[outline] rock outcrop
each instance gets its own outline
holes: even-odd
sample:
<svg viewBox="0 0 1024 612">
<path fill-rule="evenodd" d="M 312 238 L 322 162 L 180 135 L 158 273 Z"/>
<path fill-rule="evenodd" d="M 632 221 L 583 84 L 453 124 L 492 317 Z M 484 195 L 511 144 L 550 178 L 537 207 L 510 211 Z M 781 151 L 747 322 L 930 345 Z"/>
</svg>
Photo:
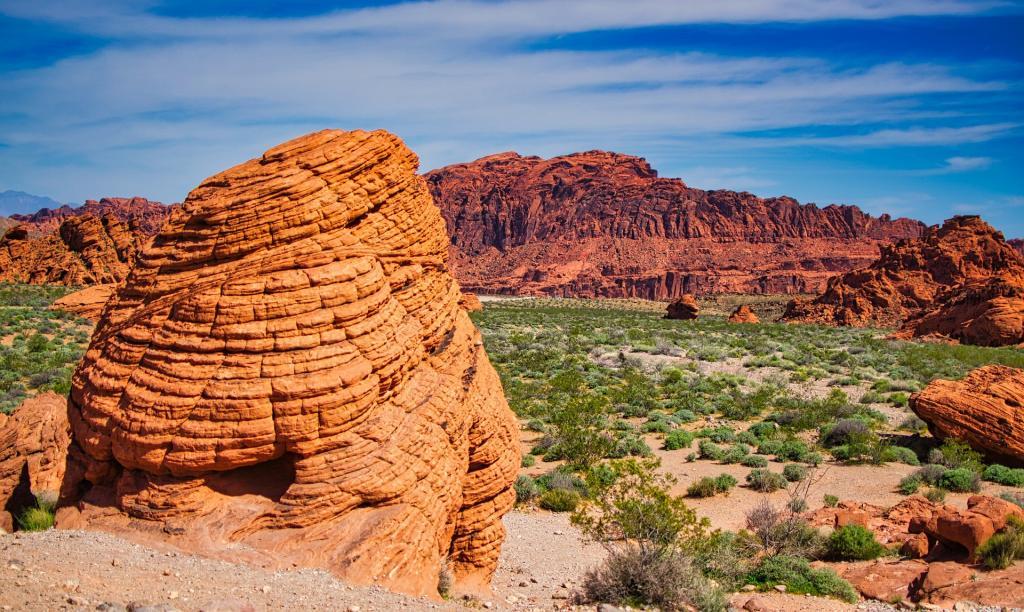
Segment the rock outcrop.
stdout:
<svg viewBox="0 0 1024 612">
<path fill-rule="evenodd" d="M 835 325 L 896 327 L 920 317 L 928 318 L 918 333 L 916 328 L 904 333 L 910 335 L 922 335 L 940 330 L 947 335 L 986 344 L 1000 342 L 999 338 L 1019 336 L 1019 316 L 1015 318 L 1004 312 L 1020 302 L 1020 291 L 1024 286 L 1024 259 L 1003 239 L 1003 235 L 976 216 L 958 216 L 948 220 L 941 226 L 930 227 L 923 238 L 903 241 L 882 249 L 882 255 L 869 266 L 832 278 L 822 295 L 813 300 L 794 300 L 788 306 L 783 320 Z"/>
<path fill-rule="evenodd" d="M 70 312 L 93 321 L 98 321 L 105 305 L 116 291 L 117 286 L 113 284 L 103 284 L 90 286 L 57 299 L 50 307 L 53 310 L 61 310 Z"/>
<path fill-rule="evenodd" d="M 468 290 L 492 293 L 595 297 L 631 297 L 670 300 L 687 293 L 793 293 L 821 291 L 829 277 L 870 263 L 878 254 L 879 246 L 901 239 L 919 237 L 925 226 L 915 220 L 871 217 L 855 207 L 802 205 L 788 197 L 762 199 L 748 193 L 693 189 L 677 179 L 660 178 L 644 159 L 599 150 L 545 159 L 505 153 L 432 171 L 424 175 L 448 225 L 454 274 Z"/>
<path fill-rule="evenodd" d="M 347 580 L 437 597 L 438 573 L 445 558 L 459 590 L 485 590 L 495 569 L 504 532 L 501 517 L 514 503 L 513 483 L 521 460 L 516 424 L 475 327 L 459 304 L 461 292 L 446 266 L 448 240 L 442 219 L 416 169 L 419 160 L 398 138 L 385 132 L 322 131 L 293 140 L 204 181 L 164 226 L 107 307 L 74 378 L 69 405 L 74 475 L 92 484 L 81 498 L 58 513 L 58 526 L 103 528 L 161 540 L 211 555 L 239 555 L 237 543 L 268 565 L 326 567 Z"/>
<path fill-rule="evenodd" d="M 1024 466 L 1024 370 L 998 365 L 989 365 L 974 370 L 960 381 L 936 380 L 910 398 L 910 408 L 927 424 L 932 434 L 939 438 L 951 437 L 963 440 L 979 451 L 1003 463 Z"/>
<path fill-rule="evenodd" d="M 69 286 L 117 283 L 126 278 L 137 253 L 147 240 L 135 225 L 121 221 L 110 214 L 100 217 L 91 215 L 73 216 L 65 219 L 55 232 L 36 234 L 27 224 L 20 224 L 8 230 L 0 240 L 0 281 L 36 284 L 56 284 Z"/>
<path fill-rule="evenodd" d="M 483 310 L 483 305 L 477 296 L 471 293 L 463 293 L 460 299 L 460 305 L 469 312 L 473 312 Z"/>
<path fill-rule="evenodd" d="M 19 214 L 11 215 L 11 219 L 26 224 L 41 233 L 48 233 L 57 230 L 65 220 L 75 217 L 88 216 L 100 217 L 111 216 L 120 221 L 133 226 L 145 236 L 155 235 L 177 205 L 167 205 L 140 197 L 123 198 L 113 197 L 106 197 L 99 200 L 88 200 L 81 206 L 76 208 L 66 205 L 56 208 L 44 208 L 32 214 Z"/>
<path fill-rule="evenodd" d="M 699 305 L 693 295 L 686 294 L 670 302 L 667 306 L 665 318 L 679 320 L 692 320 L 698 318 L 699 310 Z"/>
<path fill-rule="evenodd" d="M 49 496 L 55 501 L 65 475 L 67 451 L 70 440 L 70 431 L 67 414 L 67 399 L 52 392 L 46 392 L 24 401 L 10 418 L 0 413 L 0 529 L 12 532 L 15 519 L 22 509 L 34 505 L 36 496 Z"/>
<path fill-rule="evenodd" d="M 740 305 L 732 312 L 728 319 L 729 323 L 760 323 L 760 320 L 756 314 L 752 311 L 748 305 Z"/>
<path fill-rule="evenodd" d="M 970 282 L 938 295 L 933 305 L 912 316 L 894 336 L 895 338 L 936 337 L 966 344 L 990 346 L 1024 345 L 1024 274 L 1007 273 L 985 280 Z"/>
</svg>

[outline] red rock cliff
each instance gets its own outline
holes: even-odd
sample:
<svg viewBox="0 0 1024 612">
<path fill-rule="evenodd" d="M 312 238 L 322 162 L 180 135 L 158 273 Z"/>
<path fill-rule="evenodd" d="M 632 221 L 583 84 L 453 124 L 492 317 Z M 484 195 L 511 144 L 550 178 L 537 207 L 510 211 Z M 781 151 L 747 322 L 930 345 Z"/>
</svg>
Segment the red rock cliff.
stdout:
<svg viewBox="0 0 1024 612">
<path fill-rule="evenodd" d="M 88 200 L 81 206 L 76 208 L 66 205 L 56 209 L 44 208 L 32 214 L 11 214 L 10 219 L 26 224 L 43 233 L 56 230 L 67 218 L 90 215 L 100 217 L 110 215 L 123 222 L 132 224 L 144 235 L 151 236 L 156 234 L 173 209 L 177 204 L 169 206 L 140 197 L 123 198 L 113 197 L 106 197 L 99 200 Z"/>
<path fill-rule="evenodd" d="M 821 290 L 829 276 L 867 264 L 877 256 L 879 245 L 920 235 L 924 225 L 908 219 L 875 218 L 851 206 L 815 207 L 786 197 L 763 199 L 747 193 L 693 189 L 677 179 L 661 179 L 644 159 L 600 150 L 546 159 L 504 153 L 432 171 L 424 175 L 449 227 L 454 272 L 467 289 L 482 292 L 673 299 L 687 293 L 728 292 L 809 292 Z"/>
</svg>

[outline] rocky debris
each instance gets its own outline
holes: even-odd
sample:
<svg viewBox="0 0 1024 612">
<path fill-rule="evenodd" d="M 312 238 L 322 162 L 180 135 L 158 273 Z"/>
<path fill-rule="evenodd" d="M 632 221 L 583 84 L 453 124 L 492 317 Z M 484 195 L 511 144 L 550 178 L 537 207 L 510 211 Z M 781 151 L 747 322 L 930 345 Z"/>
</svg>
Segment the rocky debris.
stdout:
<svg viewBox="0 0 1024 612">
<path fill-rule="evenodd" d="M 820 291 L 829 277 L 870 263 L 878 254 L 879 245 L 920 236 L 925 226 L 917 221 L 868 216 L 856 207 L 803 205 L 788 197 L 762 199 L 751 194 L 722 190 L 706 191 L 689 187 L 679 179 L 660 178 L 643 158 L 602 151 L 591 151 L 546 159 L 504 153 L 431 171 L 425 175 L 433 196 L 448 224 L 454 273 L 466 289 L 492 293 L 590 297 L 634 297 L 669 301 L 686 293 L 788 293 Z"/>
<path fill-rule="evenodd" d="M 118 283 L 126 278 L 137 254 L 147 240 L 132 223 L 126 223 L 109 214 L 102 217 L 91 215 L 72 216 L 63 221 L 57 231 L 41 234 L 32 234 L 29 227 L 23 224 L 10 229 L 0 240 L 0 281 L 36 284 L 56 284 L 69 286 Z"/>
<path fill-rule="evenodd" d="M 459 304 L 461 290 L 446 269 L 448 236 L 423 180 L 415 174 L 418 159 L 397 137 L 382 131 L 322 131 L 293 140 L 203 182 L 164 226 L 106 308 L 74 378 L 68 407 L 74 439 L 65 491 L 77 491 L 77 478 L 93 484 L 79 501 L 58 511 L 58 526 L 107 529 L 217 556 L 252 556 L 266 563 L 324 567 L 352 582 L 437 597 L 438 574 L 444 557 L 460 591 L 484 592 L 495 569 L 504 532 L 500 517 L 512 506 L 520 456 L 517 426 L 475 327 Z"/>
<path fill-rule="evenodd" d="M 56 231 L 65 220 L 75 217 L 87 216 L 103 217 L 109 215 L 136 228 L 146 236 L 155 235 L 177 204 L 167 205 L 140 197 L 123 198 L 115 197 L 105 197 L 98 200 L 88 200 L 81 206 L 76 208 L 66 205 L 56 208 L 43 208 L 35 213 L 26 215 L 18 214 L 11 215 L 10 219 L 32 227 L 36 232 L 45 233 Z"/>
<path fill-rule="evenodd" d="M 749 323 L 753 324 L 760 323 L 760 319 L 758 317 L 748 305 L 740 305 L 732 312 L 728 319 L 728 322 L 733 323 Z"/>
<path fill-rule="evenodd" d="M 846 566 L 840 565 L 835 568 L 863 597 L 887 602 L 912 599 L 916 592 L 916 586 L 929 569 L 929 564 L 919 560 L 880 560 L 869 563 Z"/>
<path fill-rule="evenodd" d="M 0 530 L 13 531 L 14 519 L 22 509 L 34 505 L 36 496 L 50 495 L 55 502 L 65 474 L 67 451 L 70 440 L 70 430 L 67 417 L 67 399 L 52 392 L 45 392 L 24 401 L 12 416 L 0 415 Z"/>
<path fill-rule="evenodd" d="M 939 438 L 957 438 L 965 441 L 977 450 L 994 459 L 1010 465 L 1024 465 L 1024 410 L 1020 407 L 1024 393 L 1024 370 L 998 365 L 989 365 L 973 370 L 960 381 L 934 380 L 923 390 L 910 396 L 910 407 L 928 426 L 932 434 Z"/>
<path fill-rule="evenodd" d="M 103 284 L 91 286 L 66 295 L 54 301 L 50 308 L 54 310 L 61 310 L 70 312 L 96 322 L 99 318 L 105 305 L 114 294 L 117 288 L 116 284 Z"/>
<path fill-rule="evenodd" d="M 698 318 L 699 306 L 692 294 L 686 294 L 669 303 L 667 307 L 665 318 L 679 320 L 692 320 Z"/>
<path fill-rule="evenodd" d="M 957 216 L 929 229 L 921 239 L 904 240 L 882 249 L 881 255 L 872 265 L 832 278 L 822 295 L 812 300 L 793 300 L 787 307 L 783 320 L 835 325 L 897 327 L 905 323 L 912 326 L 903 330 L 902 334 L 912 336 L 940 333 L 960 341 L 981 344 L 1011 344 L 1023 341 L 1019 309 L 1024 280 L 1024 258 L 1004 240 L 1002 234 L 976 216 Z"/>
<path fill-rule="evenodd" d="M 460 306 L 468 312 L 483 311 L 483 305 L 477 296 L 471 293 L 462 293 L 460 300 Z"/>
</svg>

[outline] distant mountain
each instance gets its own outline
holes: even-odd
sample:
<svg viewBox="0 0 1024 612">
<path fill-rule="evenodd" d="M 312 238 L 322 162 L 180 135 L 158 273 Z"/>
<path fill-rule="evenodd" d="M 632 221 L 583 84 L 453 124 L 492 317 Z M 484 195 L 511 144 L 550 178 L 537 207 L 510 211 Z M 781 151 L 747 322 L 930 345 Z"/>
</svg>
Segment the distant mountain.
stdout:
<svg viewBox="0 0 1024 612">
<path fill-rule="evenodd" d="M 60 203 L 48 197 L 35 195 L 19 191 L 11 190 L 0 192 L 0 216 L 6 216 L 19 213 L 27 213 L 34 212 L 41 209 L 54 209 L 62 206 Z"/>
</svg>

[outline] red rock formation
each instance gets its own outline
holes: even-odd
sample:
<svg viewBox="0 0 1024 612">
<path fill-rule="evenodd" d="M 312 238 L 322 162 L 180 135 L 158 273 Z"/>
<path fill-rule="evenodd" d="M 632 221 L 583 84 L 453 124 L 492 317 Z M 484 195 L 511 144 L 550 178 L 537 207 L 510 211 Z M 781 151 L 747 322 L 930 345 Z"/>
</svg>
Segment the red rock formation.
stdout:
<svg viewBox="0 0 1024 612">
<path fill-rule="evenodd" d="M 1007 243 L 1012 247 L 1020 254 L 1024 257 L 1024 239 L 1018 238 L 1008 240 Z"/>
<path fill-rule="evenodd" d="M 155 235 L 177 204 L 169 206 L 140 197 L 124 198 L 106 197 L 99 200 L 88 200 L 81 206 L 76 208 L 66 205 L 56 209 L 44 208 L 32 214 L 19 214 L 11 215 L 11 219 L 33 227 L 40 233 L 47 233 L 57 230 L 64 221 L 70 218 L 89 215 L 99 217 L 110 215 L 123 222 L 132 225 L 145 236 Z"/>
<path fill-rule="evenodd" d="M 135 228 L 109 215 L 102 218 L 87 215 L 65 219 L 57 232 L 32 236 L 29 227 L 23 224 L 10 229 L 0 240 L 0 281 L 38 284 L 87 285 L 119 282 L 125 278 L 136 255 L 146 239 Z"/>
<path fill-rule="evenodd" d="M 748 305 L 739 305 L 728 318 L 729 323 L 760 323 L 760 320 Z"/>
<path fill-rule="evenodd" d="M 495 569 L 504 532 L 501 517 L 515 502 L 512 487 L 520 463 L 518 428 L 475 327 L 459 304 L 461 290 L 446 269 L 448 240 L 442 219 L 416 169 L 418 158 L 396 137 L 384 132 L 322 131 L 293 140 L 201 183 L 138 259 L 135 269 L 108 305 L 73 380 L 70 403 L 75 471 L 93 485 L 79 503 L 62 509 L 57 524 L 119 530 L 214 555 L 237 555 L 240 547 L 269 565 L 322 566 L 355 583 L 376 583 L 401 591 L 436 596 L 440 565 L 446 557 L 459 589 L 484 590 Z"/>
<path fill-rule="evenodd" d="M 460 305 L 469 312 L 473 312 L 483 310 L 483 306 L 479 299 L 475 294 L 469 293 L 463 293 L 460 299 Z"/>
<path fill-rule="evenodd" d="M 665 317 L 666 319 L 687 320 L 692 320 L 698 318 L 699 306 L 692 294 L 686 294 L 668 304 Z"/>
<path fill-rule="evenodd" d="M 789 304 L 783 320 L 838 325 L 896 327 L 909 318 L 920 314 L 963 293 L 962 301 L 974 305 L 977 299 L 969 288 L 1001 276 L 1014 287 L 1024 287 L 1024 260 L 1004 240 L 1001 234 L 976 216 L 958 216 L 930 229 L 921 239 L 903 241 L 893 246 L 883 248 L 880 258 L 869 266 L 832 278 L 822 295 L 811 301 L 795 300 Z M 992 327 L 991 319 L 1004 317 L 996 313 L 984 318 L 984 312 L 999 306 L 990 304 L 979 312 L 972 309 L 961 316 L 968 318 L 981 316 L 985 321 L 979 327 Z M 966 332 L 967 337 L 973 336 L 975 332 Z"/>
<path fill-rule="evenodd" d="M 894 336 L 898 338 L 929 337 L 953 340 L 961 343 L 986 346 L 1024 345 L 1024 275 L 1004 274 L 980 281 L 970 282 L 938 295 L 933 305 L 910 318 Z"/>
<path fill-rule="evenodd" d="M 787 197 L 762 199 L 745 192 L 695 190 L 677 179 L 661 179 L 643 158 L 593 151 L 546 159 L 504 153 L 435 170 L 425 175 L 450 231 L 453 270 L 465 288 L 490 293 L 511 293 L 590 297 L 636 297 L 667 300 L 689 293 L 790 293 L 819 291 L 830 276 L 868 263 L 877 256 L 879 244 L 920 235 L 924 225 L 907 219 L 873 218 L 855 207 L 802 205 Z"/>
<path fill-rule="evenodd" d="M 0 530 L 13 531 L 14 517 L 24 508 L 35 504 L 35 496 L 50 495 L 55 501 L 65 474 L 66 454 L 70 439 L 70 432 L 67 416 L 67 399 L 52 392 L 46 392 L 23 402 L 11 417 L 0 414 Z"/>
<path fill-rule="evenodd" d="M 113 284 L 103 284 L 91 286 L 64 296 L 58 299 L 49 307 L 53 310 L 61 310 L 70 312 L 93 321 L 98 321 L 105 305 L 116 291 L 117 286 Z"/>
<path fill-rule="evenodd" d="M 923 390 L 910 396 L 910 407 L 928 426 L 932 434 L 940 438 L 952 437 L 964 440 L 977 450 L 993 458 L 1008 464 L 1024 465 L 1024 411 L 1021 407 L 1024 396 L 1024 370 L 998 365 L 991 365 L 975 369 L 960 381 L 934 380 Z"/>
</svg>

